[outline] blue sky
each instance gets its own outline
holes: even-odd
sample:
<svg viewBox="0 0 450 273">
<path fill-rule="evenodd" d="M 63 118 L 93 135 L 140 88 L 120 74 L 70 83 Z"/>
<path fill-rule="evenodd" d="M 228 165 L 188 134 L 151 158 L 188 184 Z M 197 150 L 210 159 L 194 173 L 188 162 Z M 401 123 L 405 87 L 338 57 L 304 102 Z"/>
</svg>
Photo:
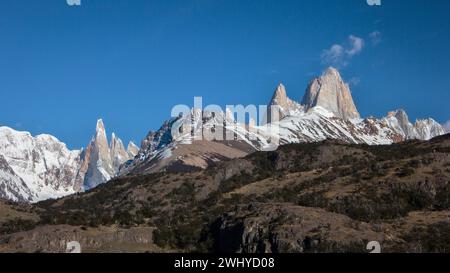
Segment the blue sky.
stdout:
<svg viewBox="0 0 450 273">
<path fill-rule="evenodd" d="M 285 83 L 289 97 L 300 100 L 310 79 L 331 64 L 339 67 L 346 81 L 352 82 L 352 92 L 359 111 L 364 116 L 384 116 L 390 109 L 405 108 L 412 119 L 430 116 L 442 123 L 450 119 L 450 15 L 450 0 L 382 0 L 382 7 L 368 6 L 365 0 L 295 0 L 291 1 L 247 0 L 82 0 L 82 5 L 77 7 L 68 6 L 65 0 L 0 0 L 0 93 L 1 97 L 0 124 L 31 132 L 53 134 L 73 148 L 85 146 L 94 132 L 96 119 L 102 117 L 109 133 L 115 131 L 124 141 L 133 140 L 138 142 L 152 129 L 157 129 L 170 115 L 171 108 L 177 104 L 193 104 L 193 96 L 203 96 L 204 104 L 267 104 L 278 82 Z"/>
</svg>

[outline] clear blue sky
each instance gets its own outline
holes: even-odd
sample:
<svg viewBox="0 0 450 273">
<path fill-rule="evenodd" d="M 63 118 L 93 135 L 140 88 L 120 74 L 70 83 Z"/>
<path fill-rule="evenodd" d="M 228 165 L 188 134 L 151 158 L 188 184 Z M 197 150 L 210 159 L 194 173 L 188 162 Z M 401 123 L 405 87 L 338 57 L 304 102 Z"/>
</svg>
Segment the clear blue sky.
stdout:
<svg viewBox="0 0 450 273">
<path fill-rule="evenodd" d="M 382 7 L 369 7 L 364 0 L 295 0 L 291 1 L 245 0 L 83 0 L 80 7 L 69 7 L 64 0 L 0 0 L 0 91 L 1 99 L 0 124 L 31 132 L 53 134 L 73 148 L 85 146 L 93 134 L 97 118 L 102 117 L 109 133 L 115 131 L 124 141 L 133 140 L 138 142 L 152 129 L 157 129 L 170 115 L 171 108 L 176 104 L 193 104 L 193 96 L 203 96 L 205 104 L 266 104 L 278 83 L 283 81 L 291 98 L 300 100 L 309 80 L 330 64 L 339 66 L 345 79 L 353 82 L 352 89 L 357 106 L 363 116 L 384 116 L 387 111 L 402 107 L 406 109 L 412 119 L 430 116 L 442 123 L 450 118 L 450 0 L 382 0 Z M 364 40 L 364 46 L 360 48 L 351 36 Z"/>
</svg>

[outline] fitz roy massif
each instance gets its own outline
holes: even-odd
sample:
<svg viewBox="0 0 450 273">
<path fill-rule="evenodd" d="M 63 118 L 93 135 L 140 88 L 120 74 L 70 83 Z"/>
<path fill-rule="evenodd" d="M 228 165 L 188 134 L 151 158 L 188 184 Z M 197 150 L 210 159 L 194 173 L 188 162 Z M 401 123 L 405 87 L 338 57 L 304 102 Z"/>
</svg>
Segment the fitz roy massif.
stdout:
<svg viewBox="0 0 450 273">
<path fill-rule="evenodd" d="M 95 135 L 86 147 L 80 150 L 69 150 L 66 145 L 50 134 L 34 136 L 27 132 L 20 132 L 8 127 L 0 127 L 0 198 L 15 201 L 29 203 L 58 198 L 79 192 L 89 190 L 118 176 L 176 170 L 203 169 L 219 161 L 241 157 L 253 152 L 267 150 L 270 146 L 270 139 L 277 139 L 280 145 L 292 143 L 316 142 L 328 139 L 333 139 L 356 144 L 383 145 L 401 142 L 412 139 L 427 140 L 446 133 L 444 128 L 431 118 L 418 120 L 412 124 L 404 110 L 396 110 L 388 113 L 386 117 L 379 118 L 371 117 L 362 119 L 352 98 L 349 85 L 345 83 L 336 69 L 330 67 L 319 77 L 310 82 L 301 101 L 297 102 L 288 97 L 285 87 L 281 84 L 277 87 L 268 107 L 278 106 L 280 119 L 273 122 L 268 115 L 266 124 L 242 124 L 235 121 L 232 114 L 221 112 L 222 120 L 216 114 L 209 113 L 193 108 L 190 117 L 180 116 L 166 121 L 160 129 L 147 135 L 142 142 L 140 148 L 130 141 L 126 149 L 120 138 L 112 134 L 109 144 L 102 119 L 98 120 Z M 202 133 L 205 128 L 219 128 L 234 134 L 235 138 L 231 140 L 216 141 L 196 140 L 195 136 Z M 172 131 L 181 131 L 175 126 L 184 126 L 182 121 L 187 118 L 192 119 L 193 129 L 189 132 L 173 136 Z M 276 123 L 279 129 L 275 136 L 268 128 Z M 252 138 L 248 138 L 248 134 L 253 134 Z"/>
</svg>

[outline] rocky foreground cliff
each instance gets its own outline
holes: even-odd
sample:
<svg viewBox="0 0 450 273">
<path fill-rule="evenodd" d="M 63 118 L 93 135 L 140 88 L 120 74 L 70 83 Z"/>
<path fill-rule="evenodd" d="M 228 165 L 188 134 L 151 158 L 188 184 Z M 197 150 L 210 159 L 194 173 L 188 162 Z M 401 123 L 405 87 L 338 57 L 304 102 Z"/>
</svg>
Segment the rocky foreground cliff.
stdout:
<svg viewBox="0 0 450 273">
<path fill-rule="evenodd" d="M 0 252 L 63 252 L 67 241 L 78 240 L 86 252 L 163 252 L 170 251 L 193 252 L 301 252 L 365 252 L 368 241 L 380 241 L 383 252 L 448 252 L 450 248 L 450 134 L 427 141 L 411 141 L 390 145 L 373 146 L 332 141 L 286 145 L 274 152 L 256 152 L 242 158 L 219 163 L 204 170 L 133 175 L 117 178 L 86 193 L 80 193 L 57 200 L 40 202 L 35 205 L 19 205 L 12 203 L 2 203 L 0 207 Z"/>
</svg>

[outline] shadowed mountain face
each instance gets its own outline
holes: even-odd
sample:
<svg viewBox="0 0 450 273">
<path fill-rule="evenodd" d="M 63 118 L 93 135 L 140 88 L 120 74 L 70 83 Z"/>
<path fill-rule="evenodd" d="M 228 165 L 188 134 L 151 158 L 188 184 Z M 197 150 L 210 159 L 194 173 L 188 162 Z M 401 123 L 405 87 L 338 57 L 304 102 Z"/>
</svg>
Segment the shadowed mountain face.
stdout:
<svg viewBox="0 0 450 273">
<path fill-rule="evenodd" d="M 145 175 L 131 175 L 117 178 L 90 191 L 53 201 L 45 201 L 32 206 L 1 203 L 0 212 L 11 216 L 0 219 L 0 252 L 64 251 L 65 241 L 77 240 L 85 244 L 84 248 L 91 252 L 193 251 L 214 252 L 365 252 L 367 241 L 380 241 L 383 252 L 442 252 L 450 250 L 450 134 L 427 141 L 407 141 L 399 144 L 372 146 L 332 141 L 286 145 L 273 152 L 257 152 L 244 157 L 219 163 L 215 166 L 190 172 L 156 173 Z"/>
</svg>

